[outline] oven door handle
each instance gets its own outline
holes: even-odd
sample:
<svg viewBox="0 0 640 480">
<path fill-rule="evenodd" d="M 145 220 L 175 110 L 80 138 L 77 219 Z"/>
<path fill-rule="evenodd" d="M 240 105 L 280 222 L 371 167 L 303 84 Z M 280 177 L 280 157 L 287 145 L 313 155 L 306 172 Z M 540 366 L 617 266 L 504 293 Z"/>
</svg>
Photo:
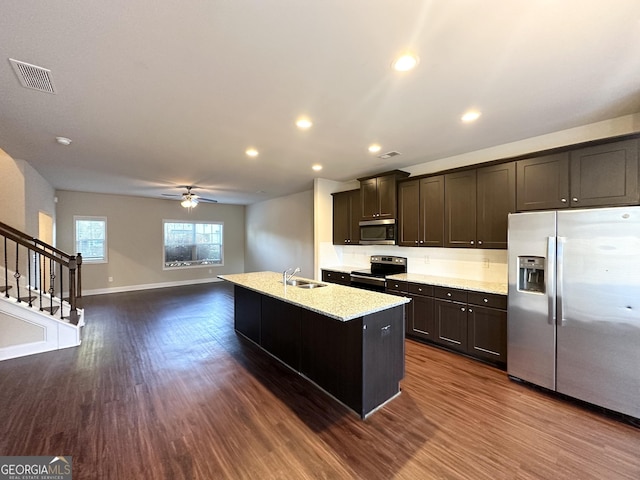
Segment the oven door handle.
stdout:
<svg viewBox="0 0 640 480">
<path fill-rule="evenodd" d="M 386 279 L 384 278 L 364 276 L 351 273 L 351 280 L 356 282 L 369 284 L 374 285 L 383 285 L 386 283 Z"/>
</svg>

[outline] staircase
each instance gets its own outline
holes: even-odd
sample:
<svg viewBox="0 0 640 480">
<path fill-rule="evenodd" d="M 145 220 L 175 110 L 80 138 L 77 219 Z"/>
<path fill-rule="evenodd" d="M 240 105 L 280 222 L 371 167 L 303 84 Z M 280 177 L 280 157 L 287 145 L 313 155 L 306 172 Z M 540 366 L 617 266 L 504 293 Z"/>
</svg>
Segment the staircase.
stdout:
<svg viewBox="0 0 640 480">
<path fill-rule="evenodd" d="M 82 257 L 69 255 L 41 241 L 0 222 L 0 333 L 0 361 L 12 358 L 81 345 L 81 328 L 84 324 L 84 311 L 76 306 L 81 294 L 81 273 Z"/>
</svg>

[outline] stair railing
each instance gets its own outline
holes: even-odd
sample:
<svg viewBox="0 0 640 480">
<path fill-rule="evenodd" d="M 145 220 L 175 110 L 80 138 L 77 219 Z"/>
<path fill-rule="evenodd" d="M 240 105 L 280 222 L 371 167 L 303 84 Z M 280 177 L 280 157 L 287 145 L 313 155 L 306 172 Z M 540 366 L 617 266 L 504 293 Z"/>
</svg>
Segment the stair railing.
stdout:
<svg viewBox="0 0 640 480">
<path fill-rule="evenodd" d="M 4 285 L 0 290 L 4 290 L 5 297 L 9 298 L 9 290 L 15 286 L 17 302 L 26 302 L 29 307 L 33 307 L 33 299 L 39 299 L 39 309 L 43 311 L 48 310 L 52 316 L 57 312 L 54 306 L 54 297 L 58 296 L 60 303 L 60 318 L 64 320 L 63 298 L 65 290 L 64 281 L 67 277 L 68 299 L 71 321 L 77 320 L 77 299 L 81 297 L 81 273 L 82 257 L 80 253 L 76 256 L 68 254 L 36 238 L 30 236 L 10 226 L 0 222 L 0 234 L 4 248 Z M 25 269 L 27 274 L 26 285 L 22 286 L 27 289 L 27 297 L 21 297 L 21 280 Z M 13 280 L 9 281 L 9 267 L 15 265 Z M 47 301 L 45 293 L 48 293 L 48 306 L 44 306 Z M 26 251 L 26 255 L 21 256 L 21 252 Z M 38 292 L 37 296 L 33 295 L 34 291 Z M 12 249 L 15 243 L 15 251 Z"/>
</svg>

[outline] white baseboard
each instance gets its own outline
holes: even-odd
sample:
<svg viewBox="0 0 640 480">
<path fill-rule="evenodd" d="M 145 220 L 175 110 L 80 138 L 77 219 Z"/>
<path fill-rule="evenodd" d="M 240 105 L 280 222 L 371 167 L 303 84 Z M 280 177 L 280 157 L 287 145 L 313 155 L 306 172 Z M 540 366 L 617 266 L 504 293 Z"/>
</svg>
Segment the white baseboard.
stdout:
<svg viewBox="0 0 640 480">
<path fill-rule="evenodd" d="M 82 292 L 83 297 L 88 296 L 117 293 L 163 288 L 188 285 L 220 282 L 224 280 L 217 278 L 205 278 L 207 279 L 188 280 L 172 282 L 166 282 L 147 284 L 142 284 L 118 287 L 100 289 L 84 290 Z"/>
</svg>

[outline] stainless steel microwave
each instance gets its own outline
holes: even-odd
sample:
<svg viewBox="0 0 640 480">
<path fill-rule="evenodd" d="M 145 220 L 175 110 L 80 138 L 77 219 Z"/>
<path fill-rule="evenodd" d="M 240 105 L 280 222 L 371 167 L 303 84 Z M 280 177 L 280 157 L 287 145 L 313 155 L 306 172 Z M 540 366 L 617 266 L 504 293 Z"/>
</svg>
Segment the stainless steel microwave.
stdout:
<svg viewBox="0 0 640 480">
<path fill-rule="evenodd" d="M 392 245 L 396 244 L 396 224 L 395 219 L 381 219 L 379 220 L 363 221 L 359 222 L 360 234 L 360 239 L 359 243 L 363 245 Z"/>
</svg>

